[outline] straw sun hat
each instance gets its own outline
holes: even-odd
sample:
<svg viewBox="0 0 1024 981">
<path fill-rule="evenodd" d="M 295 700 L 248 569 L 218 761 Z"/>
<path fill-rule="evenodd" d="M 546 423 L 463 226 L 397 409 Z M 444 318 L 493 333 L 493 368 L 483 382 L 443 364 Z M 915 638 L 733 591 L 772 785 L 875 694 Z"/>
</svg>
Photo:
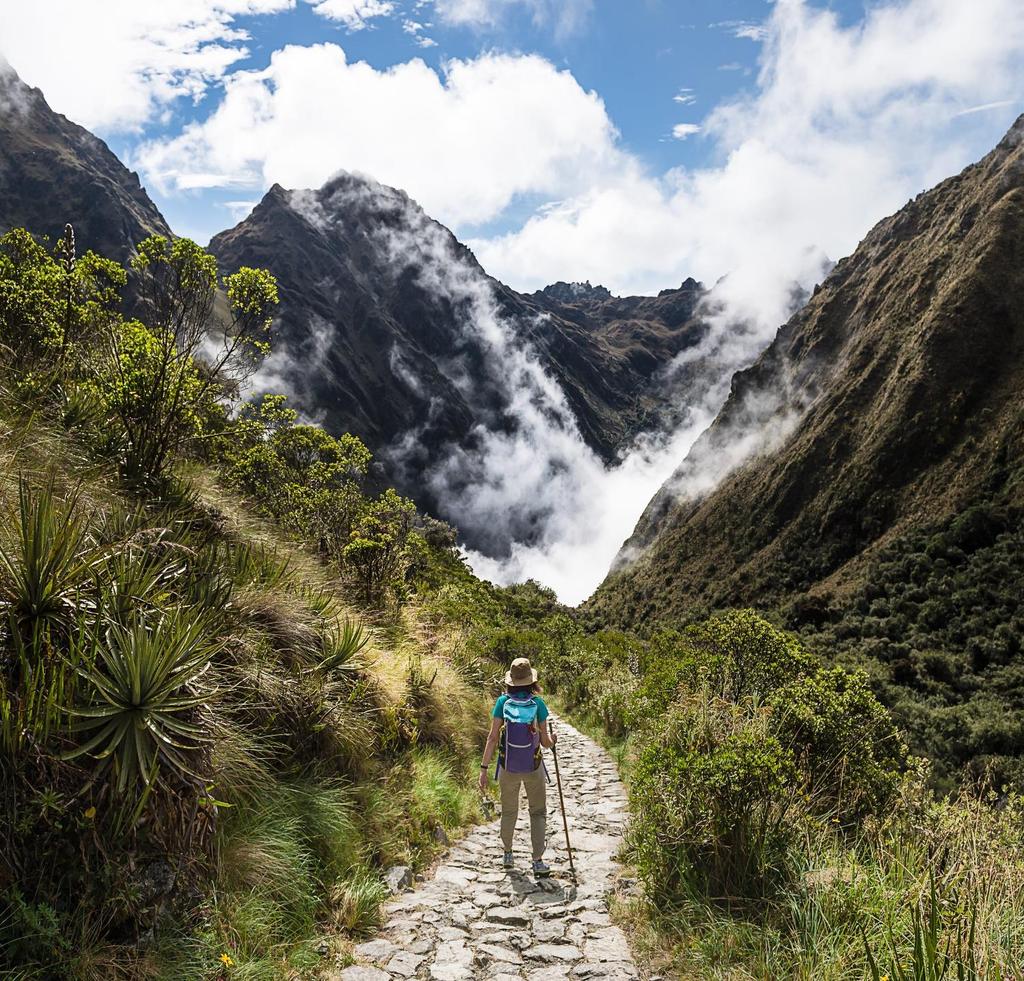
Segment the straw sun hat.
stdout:
<svg viewBox="0 0 1024 981">
<path fill-rule="evenodd" d="M 522 657 L 514 660 L 505 676 L 505 684 L 512 687 L 524 687 L 536 683 L 538 676 L 537 670 L 533 669 L 528 659 Z"/>
</svg>

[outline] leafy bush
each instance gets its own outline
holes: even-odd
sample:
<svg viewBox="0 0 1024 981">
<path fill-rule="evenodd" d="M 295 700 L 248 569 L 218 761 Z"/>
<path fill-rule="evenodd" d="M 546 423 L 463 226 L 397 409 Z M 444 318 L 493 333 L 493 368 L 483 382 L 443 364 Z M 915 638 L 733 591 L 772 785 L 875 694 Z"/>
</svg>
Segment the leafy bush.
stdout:
<svg viewBox="0 0 1024 981">
<path fill-rule="evenodd" d="M 314 426 L 295 425 L 297 416 L 280 397 L 270 396 L 243 408 L 239 437 L 224 449 L 230 462 L 230 477 L 243 491 L 254 496 L 272 516 L 300 535 L 321 554 L 339 563 L 356 585 L 365 604 L 384 607 L 390 600 L 403 601 L 407 592 L 406 578 L 422 540 L 414 533 L 417 517 L 414 503 L 389 488 L 375 497 L 364 494 L 361 485 L 372 456 L 360 440 L 348 434 L 337 438 Z"/>
<path fill-rule="evenodd" d="M 868 814 L 879 813 L 895 796 L 907 758 L 905 745 L 889 714 L 873 695 L 863 673 L 852 673 L 839 668 L 817 670 L 782 685 L 770 697 L 776 729 L 787 746 L 791 747 L 805 773 L 818 810 L 833 811 L 844 819 L 856 820 Z"/>
<path fill-rule="evenodd" d="M 638 868 L 652 899 L 659 904 L 677 903 L 682 896 L 703 895 L 720 898 L 763 896 L 789 875 L 785 856 L 793 834 L 789 812 L 799 779 L 795 759 L 773 731 L 769 712 L 764 706 L 731 704 L 705 689 L 677 701 L 669 713 L 655 724 L 639 750 L 632 770 L 631 799 L 634 809 L 632 840 Z"/>
<path fill-rule="evenodd" d="M 46 396 L 78 370 L 90 342 L 116 318 L 114 309 L 127 275 L 121 267 L 90 252 L 79 258 L 75 253 L 73 232 L 69 225 L 53 257 L 23 229 L 15 228 L 0 238 L 0 348 L 21 397 L 32 399 Z"/>
</svg>

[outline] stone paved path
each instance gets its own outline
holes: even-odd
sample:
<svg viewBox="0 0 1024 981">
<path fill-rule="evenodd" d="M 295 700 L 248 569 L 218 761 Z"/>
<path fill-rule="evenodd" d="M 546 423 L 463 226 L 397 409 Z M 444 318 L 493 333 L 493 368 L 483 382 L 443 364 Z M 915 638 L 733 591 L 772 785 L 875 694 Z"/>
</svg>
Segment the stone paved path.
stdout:
<svg viewBox="0 0 1024 981">
<path fill-rule="evenodd" d="M 515 836 L 516 868 L 509 873 L 501 868 L 502 849 L 496 822 L 478 827 L 454 846 L 428 882 L 388 903 L 382 935 L 355 948 L 360 964 L 341 971 L 342 981 L 387 981 L 417 978 L 438 981 L 524 981 L 600 978 L 639 979 L 623 932 L 610 922 L 607 899 L 619 868 L 615 860 L 627 814 L 625 794 L 612 761 L 602 749 L 564 722 L 558 721 L 559 760 L 578 882 L 570 880 L 551 753 L 545 752 L 552 779 L 548 789 L 548 861 L 554 871 L 551 879 L 535 881 L 530 874 L 528 819 L 524 802 Z"/>
</svg>

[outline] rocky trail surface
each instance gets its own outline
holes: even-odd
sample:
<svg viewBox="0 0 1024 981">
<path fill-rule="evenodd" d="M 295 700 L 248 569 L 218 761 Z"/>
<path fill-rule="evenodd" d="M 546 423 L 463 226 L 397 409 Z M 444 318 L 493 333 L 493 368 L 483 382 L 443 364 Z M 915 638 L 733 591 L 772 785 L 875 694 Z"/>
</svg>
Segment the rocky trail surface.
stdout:
<svg viewBox="0 0 1024 981">
<path fill-rule="evenodd" d="M 559 761 L 578 882 L 571 881 L 551 754 L 545 753 L 553 782 L 548 786 L 548 861 L 553 870 L 551 879 L 535 881 L 530 872 L 529 833 L 525 802 L 521 808 L 515 843 L 516 867 L 509 872 L 501 868 L 502 850 L 496 821 L 478 827 L 453 847 L 428 881 L 392 900 L 385 909 L 385 925 L 379 937 L 356 947 L 359 964 L 341 970 L 340 981 L 386 981 L 417 978 L 438 981 L 551 981 L 594 978 L 639 979 L 623 932 L 611 922 L 607 904 L 621 869 L 614 857 L 620 847 L 627 814 L 625 793 L 613 762 L 599 746 L 566 724 L 558 721 Z"/>
</svg>

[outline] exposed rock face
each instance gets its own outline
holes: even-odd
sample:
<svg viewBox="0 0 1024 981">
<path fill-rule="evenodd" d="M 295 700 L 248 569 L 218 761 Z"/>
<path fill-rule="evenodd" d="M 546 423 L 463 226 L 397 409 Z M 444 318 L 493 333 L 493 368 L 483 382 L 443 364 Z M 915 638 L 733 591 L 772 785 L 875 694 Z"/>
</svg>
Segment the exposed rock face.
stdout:
<svg viewBox="0 0 1024 981">
<path fill-rule="evenodd" d="M 603 300 L 612 298 L 611 292 L 604 286 L 592 286 L 589 281 L 568 283 L 560 281 L 546 287 L 533 295 L 537 300 L 545 299 L 563 303 L 575 303 L 583 301 Z"/>
<path fill-rule="evenodd" d="M 654 425 L 670 399 L 660 375 L 676 353 L 699 341 L 705 329 L 695 312 L 704 290 L 693 280 L 656 298 L 614 298 L 605 288 L 559 284 L 527 298 L 486 275 L 471 252 L 403 193 L 358 176 L 341 174 L 316 191 L 288 191 L 275 185 L 245 222 L 215 237 L 210 246 L 225 268 L 249 265 L 268 267 L 279 279 L 282 299 L 273 355 L 262 374 L 268 388 L 289 391 L 303 408 L 333 431 L 358 434 L 389 466 L 388 477 L 430 509 L 440 510 L 422 481 L 423 468 L 455 449 L 470 449 L 482 431 L 514 432 L 523 398 L 567 429 L 573 429 L 606 461 L 634 434 Z M 533 390 L 527 392 L 520 377 L 529 374 Z"/>
<path fill-rule="evenodd" d="M 41 92 L 24 84 L 0 57 L 0 234 L 18 226 L 56 242 L 68 222 L 74 224 L 78 251 L 92 250 L 125 263 L 135 244 L 151 234 L 171 235 L 169 228 L 133 172 L 129 171 L 99 138 L 49 108 Z"/>
<path fill-rule="evenodd" d="M 771 603 L 807 590 L 841 591 L 858 583 L 875 549 L 910 528 L 949 517 L 983 497 L 1021 505 L 1024 485 L 1019 479 L 1024 458 L 1024 152 L 1024 116 L 992 153 L 876 225 L 849 259 L 841 261 L 753 367 L 735 375 L 728 404 L 648 508 L 620 557 L 619 568 L 597 592 L 591 608 L 602 619 L 631 624 L 678 619 L 694 604 Z"/>
</svg>

